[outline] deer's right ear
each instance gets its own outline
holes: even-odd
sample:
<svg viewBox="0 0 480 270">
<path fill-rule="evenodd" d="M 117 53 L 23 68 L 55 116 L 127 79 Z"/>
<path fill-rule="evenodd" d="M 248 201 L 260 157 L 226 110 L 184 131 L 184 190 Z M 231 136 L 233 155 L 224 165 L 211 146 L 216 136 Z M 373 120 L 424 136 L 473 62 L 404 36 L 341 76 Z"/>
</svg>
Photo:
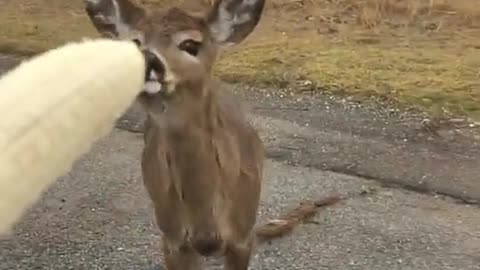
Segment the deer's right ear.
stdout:
<svg viewBox="0 0 480 270">
<path fill-rule="evenodd" d="M 215 1 L 208 17 L 208 24 L 213 37 L 220 45 L 231 45 L 240 43 L 242 41 L 251 33 L 258 23 L 263 12 L 265 4 L 265 0 L 207 0 L 210 1 Z"/>
<path fill-rule="evenodd" d="M 142 40 L 141 33 L 137 27 L 138 25 L 146 16 L 145 10 L 138 6 L 128 0 L 84 0 L 86 6 L 85 10 L 93 24 L 99 33 L 106 37 L 118 39 L 133 39 Z"/>
</svg>

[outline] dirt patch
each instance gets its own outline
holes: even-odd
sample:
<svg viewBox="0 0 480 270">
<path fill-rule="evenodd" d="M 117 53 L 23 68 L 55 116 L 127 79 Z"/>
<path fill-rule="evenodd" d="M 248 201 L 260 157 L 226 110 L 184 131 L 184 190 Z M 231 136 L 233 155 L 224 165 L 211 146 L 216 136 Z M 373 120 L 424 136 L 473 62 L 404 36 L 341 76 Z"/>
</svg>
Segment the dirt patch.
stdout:
<svg viewBox="0 0 480 270">
<path fill-rule="evenodd" d="M 273 0 L 268 3 L 266 15 L 257 30 L 246 43 L 233 51 L 227 52 L 215 68 L 215 72 L 226 81 L 271 85 L 284 88 L 296 88 L 300 91 L 320 91 L 325 90 L 362 97 L 379 96 L 408 104 L 414 104 L 434 114 L 452 113 L 480 119 L 480 56 L 478 52 L 480 47 L 480 11 L 475 0 L 440 0 L 436 1 L 410 0 L 365 0 L 361 1 L 345 0 Z M 31 55 L 62 44 L 68 41 L 97 35 L 83 12 L 82 1 L 44 0 L 4 0 L 0 12 L 0 24 L 9 26 L 0 28 L 0 52 L 24 55 Z M 174 3 L 168 0 L 138 0 L 149 7 L 162 7 Z"/>
</svg>

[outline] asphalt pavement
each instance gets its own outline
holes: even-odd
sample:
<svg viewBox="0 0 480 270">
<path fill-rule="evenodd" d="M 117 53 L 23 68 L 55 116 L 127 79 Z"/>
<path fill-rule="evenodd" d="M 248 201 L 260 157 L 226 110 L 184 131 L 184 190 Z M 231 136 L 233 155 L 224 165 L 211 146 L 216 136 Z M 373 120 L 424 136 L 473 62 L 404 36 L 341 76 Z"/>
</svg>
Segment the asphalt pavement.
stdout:
<svg viewBox="0 0 480 270">
<path fill-rule="evenodd" d="M 450 269 L 455 270 L 480 269 L 480 212 L 478 206 L 459 204 L 451 199 L 422 194 L 397 188 L 384 188 L 376 181 L 308 168 L 293 166 L 280 162 L 269 160 L 266 167 L 266 180 L 260 213 L 260 222 L 270 218 L 296 205 L 300 201 L 307 198 L 315 199 L 333 193 L 338 193 L 352 197 L 341 204 L 323 210 L 309 223 L 300 225 L 292 235 L 260 247 L 252 263 L 252 269 L 362 269 L 367 270 L 382 269 Z M 151 269 L 156 265 L 161 265 L 160 242 L 159 233 L 154 224 L 148 199 L 142 185 L 138 161 L 142 143 L 140 135 L 117 130 L 97 144 L 92 151 L 80 160 L 69 174 L 59 180 L 43 197 L 42 201 L 31 210 L 17 227 L 13 237 L 0 241 L 0 269 Z M 219 262 L 211 261 L 211 269 L 218 269 Z"/>
</svg>

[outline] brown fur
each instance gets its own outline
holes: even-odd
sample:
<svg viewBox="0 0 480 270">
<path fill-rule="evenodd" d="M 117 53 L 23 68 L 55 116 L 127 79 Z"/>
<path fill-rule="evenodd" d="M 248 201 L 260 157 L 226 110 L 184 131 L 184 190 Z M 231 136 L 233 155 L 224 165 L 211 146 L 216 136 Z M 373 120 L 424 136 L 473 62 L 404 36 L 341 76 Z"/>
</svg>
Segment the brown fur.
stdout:
<svg viewBox="0 0 480 270">
<path fill-rule="evenodd" d="M 285 214 L 274 220 L 269 221 L 268 223 L 264 224 L 256 229 L 257 241 L 259 243 L 263 243 L 286 235 L 292 232 L 295 226 L 306 220 L 310 218 L 316 213 L 319 208 L 329 206 L 338 203 L 342 198 L 338 196 L 330 196 L 317 201 L 307 201 L 303 202 L 297 207 Z"/>
<path fill-rule="evenodd" d="M 263 0 L 258 0 L 254 6 L 242 6 L 242 0 L 218 0 L 206 18 L 195 17 L 177 8 L 151 13 L 142 17 L 143 11 L 127 0 L 116 0 L 121 12 L 120 21 L 126 19 L 127 32 L 124 25 L 113 25 L 108 19 L 118 15 L 105 7 L 114 7 L 112 0 L 102 0 L 101 4 L 86 1 L 89 16 L 97 29 L 106 36 L 115 36 L 119 38 L 133 38 L 142 40 L 142 49 L 155 51 L 165 63 L 165 78 L 174 78 L 165 85 L 170 91 L 153 94 L 142 93 L 138 99 L 144 106 L 148 115 L 144 137 L 145 145 L 142 157 L 142 169 L 145 187 L 153 203 L 158 226 L 163 233 L 164 251 L 166 267 L 170 270 L 183 270 L 200 269 L 200 256 L 220 255 L 226 257 L 225 270 L 247 270 L 255 240 L 261 242 L 285 235 L 299 223 L 315 213 L 318 207 L 334 203 L 334 197 L 324 202 L 305 203 L 279 219 L 255 229 L 262 184 L 264 161 L 264 150 L 262 142 L 257 132 L 247 121 L 240 105 L 235 99 L 219 89 L 218 85 L 211 77 L 211 69 L 219 49 L 227 43 L 237 43 L 244 39 L 254 28 L 258 21 L 263 7 Z M 193 30 L 196 34 L 188 34 L 202 37 L 202 48 L 194 60 L 180 51 L 174 41 L 178 34 Z M 224 33 L 212 31 L 212 25 L 224 23 L 218 10 L 222 4 L 230 12 L 248 13 L 250 20 L 234 26 Z"/>
</svg>

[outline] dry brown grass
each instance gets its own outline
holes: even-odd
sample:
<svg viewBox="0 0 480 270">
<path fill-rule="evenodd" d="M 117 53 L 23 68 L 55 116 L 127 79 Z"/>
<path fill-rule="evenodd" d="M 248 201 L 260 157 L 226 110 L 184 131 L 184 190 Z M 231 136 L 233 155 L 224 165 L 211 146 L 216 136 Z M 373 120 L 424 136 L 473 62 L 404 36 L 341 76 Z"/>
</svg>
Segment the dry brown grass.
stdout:
<svg viewBox="0 0 480 270">
<path fill-rule="evenodd" d="M 287 86 L 309 81 L 319 89 L 338 90 L 360 96 L 379 95 L 416 105 L 433 112 L 451 111 L 480 119 L 480 6 L 477 0 L 270 0 L 267 6 L 267 15 L 255 33 L 244 46 L 225 55 L 216 67 L 216 73 L 226 80 Z M 15 53 L 22 55 L 30 55 L 62 44 L 68 41 L 96 35 L 82 9 L 82 0 L 2 0 L 0 11 L 0 52 Z M 150 6 L 169 5 L 191 0 L 136 0 Z"/>
<path fill-rule="evenodd" d="M 271 6 L 286 8 L 299 8 L 316 6 L 321 8 L 324 14 L 335 14 L 350 15 L 355 17 L 356 21 L 362 24 L 366 27 L 373 27 L 383 23 L 390 22 L 396 20 L 401 21 L 407 24 L 416 22 L 430 18 L 443 19 L 447 19 L 449 23 L 455 22 L 456 25 L 471 26 L 480 26 L 480 6 L 476 0 L 273 0 Z"/>
<path fill-rule="evenodd" d="M 363 0 L 359 1 L 349 0 L 353 6 L 358 9 L 361 21 L 368 27 L 375 26 L 391 18 L 400 18 L 408 23 L 415 22 L 429 17 L 434 18 L 444 17 L 440 19 L 450 18 L 454 20 L 457 25 L 461 25 L 478 26 L 480 22 L 480 6 L 471 0 L 385 0 Z"/>
</svg>

